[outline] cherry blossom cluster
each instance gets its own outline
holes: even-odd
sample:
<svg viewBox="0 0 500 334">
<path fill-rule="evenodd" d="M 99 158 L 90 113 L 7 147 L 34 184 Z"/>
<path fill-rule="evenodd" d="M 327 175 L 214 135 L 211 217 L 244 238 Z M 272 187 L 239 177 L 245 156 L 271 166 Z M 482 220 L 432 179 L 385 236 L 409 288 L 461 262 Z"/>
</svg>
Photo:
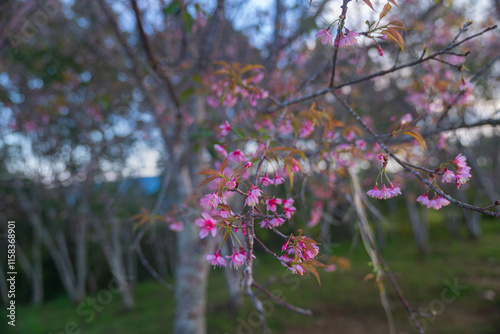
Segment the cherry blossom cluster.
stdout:
<svg viewBox="0 0 500 334">
<path fill-rule="evenodd" d="M 449 205 L 450 203 L 449 201 L 444 198 L 440 196 L 437 196 L 437 194 L 434 194 L 434 197 L 431 199 L 428 198 L 428 192 L 426 192 L 426 193 L 418 197 L 416 201 L 421 204 L 426 206 L 431 209 L 438 210 L 445 206 Z"/>
<path fill-rule="evenodd" d="M 269 95 L 268 91 L 257 88 L 255 85 L 256 84 L 263 80 L 264 74 L 256 69 L 254 70 L 255 75 L 249 78 L 241 80 L 240 84 L 232 86 L 230 81 L 223 81 L 221 82 L 214 77 L 211 77 L 207 85 L 211 91 L 207 97 L 207 102 L 211 107 L 215 108 L 221 105 L 227 107 L 231 107 L 235 106 L 239 98 L 248 100 L 249 104 L 253 107 L 257 106 L 257 101 L 261 99 L 266 99 Z"/>
<path fill-rule="evenodd" d="M 304 271 L 304 261 L 308 260 L 313 259 L 317 256 L 319 252 L 319 248 L 314 240 L 307 238 L 304 236 L 290 236 L 282 247 L 282 252 L 286 252 L 280 258 L 282 265 L 286 266 L 291 272 L 303 275 Z"/>
<path fill-rule="evenodd" d="M 383 199 L 388 199 L 396 196 L 401 195 L 401 189 L 393 184 L 390 180 L 386 172 L 386 169 L 388 161 L 387 157 L 383 154 L 380 154 L 378 158 L 379 160 L 383 161 L 383 166 L 377 177 L 375 185 L 373 189 L 367 191 L 367 195 L 374 198 Z M 384 176 L 388 183 L 389 183 L 389 187 L 386 187 L 384 180 Z M 381 182 L 382 186 L 379 190 L 378 183 L 379 178 Z"/>
<path fill-rule="evenodd" d="M 356 38 L 360 36 L 356 31 L 351 31 L 345 28 L 345 35 L 342 31 L 339 36 L 338 35 L 333 43 L 332 41 L 332 37 L 330 32 L 332 27 L 328 27 L 326 30 L 320 29 L 315 36 L 316 38 L 320 38 L 321 44 L 325 45 L 329 43 L 337 47 L 342 48 L 348 46 L 355 45 L 357 41 Z"/>
<path fill-rule="evenodd" d="M 295 201 L 293 198 L 279 198 L 275 196 L 268 196 L 264 191 L 265 187 L 281 185 L 285 179 L 275 167 L 272 177 L 267 171 L 263 176 L 257 177 L 255 184 L 250 181 L 248 171 L 253 165 L 248 159 L 254 159 L 264 151 L 265 147 L 259 146 L 258 152 L 248 155 L 238 149 L 228 153 L 222 143 L 214 146 L 215 151 L 225 159 L 222 164 L 216 163 L 219 170 L 208 169 L 199 173 L 208 176 L 202 184 L 212 191 L 200 198 L 199 203 L 203 210 L 201 217 L 195 220 L 200 239 L 222 235 L 224 242 L 230 238 L 234 247 L 240 244 L 239 249 L 234 248 L 233 254 L 225 256 L 221 255 L 222 243 L 215 253 L 205 255 L 205 259 L 213 266 L 227 266 L 227 260 L 230 260 L 230 266 L 235 269 L 244 264 L 249 255 L 238 238 L 237 232 L 241 229 L 242 233 L 246 235 L 246 224 L 243 217 L 251 211 L 258 215 L 254 220 L 256 226 L 273 230 L 280 234 L 276 229 L 293 217 L 297 209 L 294 205 Z M 282 260 L 294 272 L 301 274 L 308 271 L 299 265 L 302 261 L 314 258 L 318 252 L 318 248 L 313 240 L 303 237 L 292 237 L 287 238 L 287 246 L 289 250 Z M 228 204 L 228 198 L 235 194 L 240 195 L 244 198 L 244 206 L 238 213 L 234 213 Z M 287 162 L 283 168 L 285 175 L 296 172 L 300 170 L 299 162 L 291 157 L 287 157 Z M 219 138 L 225 137 L 233 130 L 228 121 L 219 126 Z M 315 266 L 323 266 L 318 261 Z M 295 250 L 292 255 L 291 249 Z"/>
<path fill-rule="evenodd" d="M 446 167 L 444 167 L 444 172 L 441 181 L 444 183 L 448 183 L 455 182 L 458 189 L 462 184 L 464 184 L 468 181 L 471 176 L 470 172 L 471 168 L 467 165 L 465 155 L 459 154 L 454 160 L 446 162 L 442 165 L 447 166 L 451 166 L 455 167 L 455 172 L 451 171 Z"/>
</svg>

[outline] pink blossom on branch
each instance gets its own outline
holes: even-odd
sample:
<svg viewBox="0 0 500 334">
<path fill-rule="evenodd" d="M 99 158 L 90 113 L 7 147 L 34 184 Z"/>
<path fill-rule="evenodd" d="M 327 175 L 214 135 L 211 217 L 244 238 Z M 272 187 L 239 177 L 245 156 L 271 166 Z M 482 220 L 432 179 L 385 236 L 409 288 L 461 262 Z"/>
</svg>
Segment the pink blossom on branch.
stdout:
<svg viewBox="0 0 500 334">
<path fill-rule="evenodd" d="M 226 122 L 220 125 L 219 127 L 220 131 L 220 135 L 222 136 L 226 136 L 229 132 L 231 130 L 231 126 L 229 124 L 227 120 Z"/>
<path fill-rule="evenodd" d="M 454 179 L 455 181 L 455 174 L 451 171 L 446 168 L 445 167 L 445 171 L 442 176 L 441 182 L 444 183 L 451 183 Z"/>
<path fill-rule="evenodd" d="M 277 205 L 282 204 L 282 200 L 278 198 L 278 199 L 274 198 L 268 199 L 266 201 L 266 209 L 267 211 L 276 212 L 277 208 Z"/>
<path fill-rule="evenodd" d="M 252 189 L 249 191 L 248 192 L 248 196 L 246 200 L 245 201 L 245 205 L 252 206 L 254 206 L 258 204 L 259 203 L 259 199 L 258 199 L 261 195 L 262 194 L 262 190 L 259 189 L 254 187 L 255 186 L 251 185 Z"/>
<path fill-rule="evenodd" d="M 320 29 L 316 35 L 314 36 L 317 38 L 321 38 L 321 41 L 322 45 L 326 45 L 328 43 L 332 44 L 332 38 L 330 32 L 330 28 L 329 28 L 326 30 Z"/>
<path fill-rule="evenodd" d="M 236 269 L 241 265 L 243 265 L 245 262 L 247 254 L 247 252 L 243 250 L 243 247 L 240 247 L 240 251 L 238 252 L 235 247 L 233 253 L 233 254 L 229 256 L 226 256 L 226 258 L 230 259 L 230 266 Z"/>
<path fill-rule="evenodd" d="M 195 224 L 199 227 L 200 227 L 199 235 L 200 239 L 204 239 L 210 232 L 212 235 L 212 237 L 215 237 L 217 233 L 216 222 L 208 213 L 202 213 L 202 218 L 197 219 L 195 220 Z"/>
<path fill-rule="evenodd" d="M 209 254 L 204 256 L 207 261 L 214 266 L 223 266 L 225 267 L 227 265 L 225 260 L 220 254 L 220 249 L 219 249 L 213 254 Z"/>
<path fill-rule="evenodd" d="M 241 162 L 246 160 L 246 158 L 245 154 L 238 149 L 234 151 L 230 153 L 229 152 L 229 157 L 228 159 L 235 162 Z"/>
<path fill-rule="evenodd" d="M 204 209 L 209 210 L 213 208 L 216 208 L 220 202 L 219 195 L 218 197 L 217 193 L 206 194 L 203 198 L 200 199 L 200 204 Z"/>
</svg>

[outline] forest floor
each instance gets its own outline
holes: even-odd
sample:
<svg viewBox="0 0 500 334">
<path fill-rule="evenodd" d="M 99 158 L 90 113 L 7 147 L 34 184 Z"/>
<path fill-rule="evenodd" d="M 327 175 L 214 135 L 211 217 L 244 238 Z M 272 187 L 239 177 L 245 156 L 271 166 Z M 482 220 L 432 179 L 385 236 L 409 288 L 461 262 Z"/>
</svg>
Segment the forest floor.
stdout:
<svg viewBox="0 0 500 334">
<path fill-rule="evenodd" d="M 451 236 L 443 226 L 430 226 L 430 255 L 424 258 L 420 257 L 408 229 L 403 229 L 390 234 L 382 253 L 400 285 L 408 301 L 415 310 L 430 314 L 434 309 L 436 316 L 427 318 L 419 317 L 425 328 L 427 334 L 439 333 L 468 334 L 500 334 L 500 223 L 496 220 L 483 220 L 484 235 L 478 240 L 470 240 L 462 229 L 457 236 Z M 362 333 L 389 333 L 388 321 L 380 300 L 378 287 L 373 279 L 366 279 L 371 272 L 368 257 L 361 242 L 350 252 L 350 241 L 344 241 L 334 250 L 335 254 L 349 259 L 350 268 L 329 273 L 321 271 L 321 287 L 314 277 L 289 275 L 280 265 L 262 255 L 257 257 L 255 269 L 257 281 L 263 284 L 272 274 L 276 278 L 269 288 L 294 305 L 313 310 L 313 316 L 308 317 L 299 315 L 269 301 L 265 303 L 271 333 L 309 334 L 324 333 L 357 334 Z M 15 328 L 0 329 L 0 333 L 58 334 L 63 333 L 95 334 L 170 333 L 174 316 L 173 291 L 167 289 L 154 280 L 145 280 L 136 287 L 135 294 L 137 305 L 136 310 L 127 312 L 122 309 L 118 295 L 113 295 L 111 302 L 92 314 L 77 312 L 79 306 L 71 304 L 64 295 L 53 299 L 40 306 L 19 305 Z M 211 273 L 208 294 L 207 327 L 209 333 L 235 333 L 242 334 L 261 333 L 251 303 L 246 299 L 242 310 L 236 311 L 229 307 L 223 272 L 218 268 Z M 384 284 L 390 301 L 396 334 L 417 333 L 389 281 L 385 279 Z"/>
</svg>

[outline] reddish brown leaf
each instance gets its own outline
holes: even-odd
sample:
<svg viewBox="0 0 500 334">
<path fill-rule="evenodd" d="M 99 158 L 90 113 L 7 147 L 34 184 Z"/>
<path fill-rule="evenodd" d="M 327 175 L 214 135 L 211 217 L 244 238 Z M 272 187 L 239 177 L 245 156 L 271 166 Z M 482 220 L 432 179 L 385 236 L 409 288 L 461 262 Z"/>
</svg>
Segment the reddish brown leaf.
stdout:
<svg viewBox="0 0 500 334">
<path fill-rule="evenodd" d="M 387 0 L 396 6 L 398 9 L 399 7 L 395 1 L 396 0 Z"/>
<path fill-rule="evenodd" d="M 202 182 L 196 189 L 201 187 L 206 184 L 218 178 L 218 176 L 211 176 L 209 177 Z"/>
<path fill-rule="evenodd" d="M 370 1 L 371 0 L 363 0 L 371 9 L 375 11 L 374 7 L 373 6 Z"/>
<path fill-rule="evenodd" d="M 220 173 L 222 174 L 227 163 L 229 155 L 228 155 L 224 161 L 221 165 L 220 169 Z"/>
<path fill-rule="evenodd" d="M 211 169 L 206 169 L 196 174 L 207 175 L 212 175 L 220 177 L 221 176 L 219 172 L 215 170 Z"/>
<path fill-rule="evenodd" d="M 382 11 L 379 16 L 379 20 L 380 20 L 387 15 L 390 11 L 392 7 L 388 2 L 384 7 Z"/>
<path fill-rule="evenodd" d="M 403 52 L 405 51 L 405 49 L 404 42 L 402 37 L 396 29 L 392 27 L 388 27 L 387 30 L 389 38 L 390 37 L 399 45 Z"/>
</svg>

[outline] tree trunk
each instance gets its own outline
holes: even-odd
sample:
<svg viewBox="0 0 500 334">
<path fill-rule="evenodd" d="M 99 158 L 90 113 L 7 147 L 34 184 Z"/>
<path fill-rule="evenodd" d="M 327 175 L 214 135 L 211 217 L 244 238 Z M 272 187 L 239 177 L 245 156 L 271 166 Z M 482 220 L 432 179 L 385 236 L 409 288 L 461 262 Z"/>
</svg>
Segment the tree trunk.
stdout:
<svg viewBox="0 0 500 334">
<path fill-rule="evenodd" d="M 185 216 L 184 229 L 177 234 L 177 244 L 178 256 L 175 274 L 176 279 L 175 287 L 176 315 L 174 323 L 174 334 L 202 334 L 206 333 L 206 296 L 209 268 L 208 262 L 204 259 L 203 255 L 213 252 L 215 242 L 215 238 L 208 237 L 200 241 L 194 222 L 197 216 L 198 212 L 191 212 Z M 179 194 L 178 200 L 184 200 L 194 189 L 188 168 L 185 166 L 180 170 L 180 175 L 177 179 L 176 189 Z"/>
</svg>

